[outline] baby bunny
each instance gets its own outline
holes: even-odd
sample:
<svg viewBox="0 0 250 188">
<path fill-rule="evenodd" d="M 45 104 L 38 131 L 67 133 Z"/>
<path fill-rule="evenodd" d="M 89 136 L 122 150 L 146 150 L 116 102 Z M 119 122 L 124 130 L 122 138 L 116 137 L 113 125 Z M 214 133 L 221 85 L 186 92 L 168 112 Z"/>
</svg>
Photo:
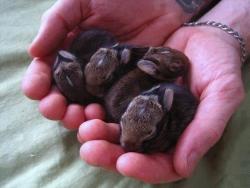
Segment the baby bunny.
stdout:
<svg viewBox="0 0 250 188">
<path fill-rule="evenodd" d="M 117 42 L 116 38 L 110 33 L 104 30 L 98 29 L 89 29 L 91 30 L 84 31 L 79 34 L 73 41 L 68 51 L 75 55 L 80 63 L 84 66 L 88 63 L 91 57 L 99 48 L 104 47 L 110 47 L 116 44 Z"/>
<path fill-rule="evenodd" d="M 189 65 L 189 61 L 187 57 L 181 52 L 177 50 L 166 47 L 150 47 L 148 51 L 144 56 L 137 64 L 138 68 L 139 68 L 146 73 L 159 80 L 165 80 L 170 81 L 171 79 L 174 80 L 178 77 L 183 75 L 188 71 Z"/>
<path fill-rule="evenodd" d="M 121 133 L 120 142 L 126 151 L 131 151 L 147 153 L 156 152 L 164 152 L 173 147 L 186 127 L 192 120 L 195 114 L 197 108 L 198 102 L 194 96 L 185 88 L 171 83 L 163 83 L 135 97 L 130 103 L 124 114 L 122 115 L 120 123 L 121 127 Z"/>
<path fill-rule="evenodd" d="M 91 56 L 101 47 L 106 47 L 114 45 L 116 43 L 116 39 L 109 33 L 105 31 L 96 29 L 92 29 L 81 33 L 75 39 L 72 43 L 70 47 L 69 52 L 62 50 L 58 52 L 58 55 L 53 68 L 53 74 L 54 80 L 58 88 L 67 98 L 71 102 L 85 103 L 84 104 L 92 102 L 95 98 L 88 93 L 85 87 L 85 82 L 84 69 L 86 65 L 89 61 Z"/>
<path fill-rule="evenodd" d="M 86 86 L 88 91 L 94 96 L 103 97 L 107 91 L 114 82 L 120 78 L 125 74 L 136 67 L 136 62 L 143 57 L 146 52 L 148 51 L 149 47 L 142 47 L 123 44 L 117 44 L 109 48 L 100 48 L 91 58 L 88 64 L 86 65 L 85 70 Z"/>
<path fill-rule="evenodd" d="M 105 107 L 107 112 L 108 118 L 111 121 L 118 123 L 122 115 L 126 109 L 131 100 L 142 92 L 151 88 L 157 84 L 162 82 L 169 81 L 173 81 L 179 77 L 184 75 L 188 69 L 189 61 L 187 57 L 180 52 L 169 48 L 159 47 L 152 47 L 145 55 L 137 64 L 138 68 L 136 68 L 126 74 L 117 81 L 112 86 L 108 91 L 104 98 Z"/>
<path fill-rule="evenodd" d="M 120 119 L 122 115 L 133 98 L 140 94 L 141 92 L 146 90 L 159 83 L 159 81 L 153 78 L 147 74 L 141 71 L 141 70 L 137 68 L 133 70 L 126 74 L 112 86 L 104 97 L 104 104 L 107 114 L 107 116 L 108 120 L 117 123 L 119 123 Z"/>
<path fill-rule="evenodd" d="M 93 97 L 89 94 L 84 86 L 85 82 L 85 80 L 83 72 L 79 63 L 74 55 L 66 51 L 65 51 L 60 50 L 58 54 L 56 61 L 53 68 L 53 77 L 56 84 L 58 88 L 67 99 L 71 102 L 87 103 L 91 101 Z"/>
</svg>

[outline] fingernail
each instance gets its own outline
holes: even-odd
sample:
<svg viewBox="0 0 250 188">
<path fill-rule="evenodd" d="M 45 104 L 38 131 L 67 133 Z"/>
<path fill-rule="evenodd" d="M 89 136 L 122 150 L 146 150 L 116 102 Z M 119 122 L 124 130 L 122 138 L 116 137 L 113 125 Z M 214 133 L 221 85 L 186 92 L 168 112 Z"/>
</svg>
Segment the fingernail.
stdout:
<svg viewBox="0 0 250 188">
<path fill-rule="evenodd" d="M 77 139 L 79 143 L 83 143 L 84 142 L 79 133 L 77 133 Z"/>
<path fill-rule="evenodd" d="M 85 122 L 83 123 L 79 126 L 78 133 L 80 135 L 81 135 L 85 132 L 86 124 L 88 123 Z"/>
<path fill-rule="evenodd" d="M 196 151 L 192 151 L 189 155 L 187 161 L 187 165 L 188 171 L 190 175 L 192 174 L 198 162 L 200 157 L 199 156 L 197 152 Z"/>
</svg>

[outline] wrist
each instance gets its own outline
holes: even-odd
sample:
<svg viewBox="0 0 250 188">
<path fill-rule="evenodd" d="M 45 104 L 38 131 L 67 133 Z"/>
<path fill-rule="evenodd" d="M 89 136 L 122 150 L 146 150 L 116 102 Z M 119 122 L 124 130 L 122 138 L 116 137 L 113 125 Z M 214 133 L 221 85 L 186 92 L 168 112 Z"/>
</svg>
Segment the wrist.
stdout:
<svg viewBox="0 0 250 188">
<path fill-rule="evenodd" d="M 192 28 L 195 29 L 191 32 L 198 34 L 198 35 L 203 34 L 201 35 L 207 38 L 216 38 L 222 42 L 226 44 L 232 48 L 233 48 L 239 51 L 239 56 L 240 54 L 240 47 L 239 43 L 235 38 L 224 31 L 222 29 L 213 27 L 208 25 L 204 25 L 206 26 L 197 26 Z M 200 22 L 199 20 L 198 22 Z"/>
<path fill-rule="evenodd" d="M 176 0 L 170 1 L 164 0 L 164 6 L 166 7 L 165 11 L 166 10 L 165 14 L 168 15 L 173 18 L 173 19 L 178 25 L 182 25 L 184 23 L 189 21 L 200 13 L 201 13 L 204 8 L 208 7 L 211 3 L 217 1 L 215 0 Z"/>
<path fill-rule="evenodd" d="M 250 32 L 249 34 L 250 23 L 249 19 L 248 19 L 250 15 L 250 0 L 239 1 L 229 0 L 222 0 L 219 4 L 210 11 L 199 20 L 199 22 L 204 21 L 213 21 L 221 23 L 226 25 L 230 27 L 239 33 L 242 38 L 246 41 L 246 46 L 248 53 L 250 50 L 250 44 L 249 46 L 250 40 Z"/>
<path fill-rule="evenodd" d="M 198 36 L 205 39 L 210 39 L 208 40 L 213 41 L 213 45 L 219 47 L 218 50 L 221 48 L 222 49 L 227 49 L 235 52 L 237 59 L 235 59 L 235 63 L 236 62 L 240 61 L 242 66 L 245 62 L 247 58 L 246 50 L 245 46 L 246 46 L 244 39 L 236 32 L 231 28 L 226 25 L 212 21 L 209 21 L 205 22 L 194 22 L 186 23 L 185 26 L 196 26 L 196 31 L 192 30 L 193 36 Z M 218 46 L 220 46 L 225 46 L 222 48 Z"/>
<path fill-rule="evenodd" d="M 181 9 L 181 14 L 184 21 L 183 23 L 192 20 L 190 19 L 195 19 L 212 7 L 219 1 L 217 0 L 176 0 L 172 2 L 175 2 Z"/>
<path fill-rule="evenodd" d="M 216 33 L 217 37 L 218 38 L 220 39 L 222 43 L 231 44 L 230 46 L 236 47 L 235 49 L 237 50 L 237 47 L 238 46 L 240 49 L 241 59 L 241 63 L 244 64 L 246 60 L 247 56 L 246 49 L 246 43 L 244 39 L 240 36 L 238 32 L 234 31 L 233 29 L 228 26 L 217 22 L 211 21 L 206 21 L 202 22 L 193 22 L 185 23 L 184 26 L 194 26 L 198 27 L 205 26 L 209 28 L 207 29 L 217 29 L 217 33 L 216 30 L 212 30 L 212 33 L 211 30 L 208 34 Z M 236 40 L 238 44 L 238 45 L 236 46 Z M 204 36 L 208 36 L 210 35 L 206 35 Z M 230 35 L 230 39 L 229 37 Z M 225 35 L 226 34 L 228 35 Z"/>
</svg>

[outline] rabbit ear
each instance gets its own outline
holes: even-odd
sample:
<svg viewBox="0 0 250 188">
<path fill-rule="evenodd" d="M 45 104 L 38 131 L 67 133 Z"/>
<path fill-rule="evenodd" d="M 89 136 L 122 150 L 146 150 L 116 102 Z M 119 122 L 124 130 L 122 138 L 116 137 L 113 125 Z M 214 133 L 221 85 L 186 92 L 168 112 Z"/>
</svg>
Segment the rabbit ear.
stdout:
<svg viewBox="0 0 250 188">
<path fill-rule="evenodd" d="M 165 110 L 168 111 L 170 111 L 171 108 L 173 103 L 174 97 L 174 91 L 171 89 L 165 89 L 163 101 L 163 105 Z"/>
<path fill-rule="evenodd" d="M 137 63 L 137 67 L 144 72 L 152 76 L 155 76 L 157 70 L 157 66 L 154 62 L 147 60 L 141 60 Z"/>
<path fill-rule="evenodd" d="M 131 51 L 130 50 L 125 48 L 126 49 L 122 50 L 121 57 L 121 62 L 122 64 L 126 64 L 130 61 L 131 55 Z"/>
<path fill-rule="evenodd" d="M 60 58 L 58 59 L 66 62 L 71 62 L 75 60 L 76 60 L 76 58 L 73 54 L 69 52 L 64 50 L 60 50 L 58 53 L 58 56 L 56 57 Z"/>
</svg>

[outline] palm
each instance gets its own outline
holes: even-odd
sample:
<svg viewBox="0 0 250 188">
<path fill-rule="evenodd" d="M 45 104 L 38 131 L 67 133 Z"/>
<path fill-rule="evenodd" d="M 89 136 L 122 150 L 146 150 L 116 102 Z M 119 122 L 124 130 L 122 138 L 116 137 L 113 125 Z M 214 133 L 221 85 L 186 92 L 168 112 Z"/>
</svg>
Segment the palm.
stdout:
<svg viewBox="0 0 250 188">
<path fill-rule="evenodd" d="M 94 0 L 90 1 L 90 10 L 87 11 L 91 13 L 89 17 L 87 12 L 80 25 L 82 28 L 91 27 L 100 27 L 110 31 L 117 36 L 123 41 L 130 41 L 142 44 L 160 45 L 164 40 L 178 25 L 171 27 L 169 27 L 169 23 L 167 24 L 162 24 L 162 22 L 171 21 L 169 18 L 169 14 L 167 11 L 164 1 L 159 2 L 151 1 L 146 2 L 141 0 L 136 2 L 136 3 L 132 0 L 124 1 L 120 0 L 116 1 L 100 0 L 102 1 Z M 86 12 L 87 9 L 83 9 L 82 12 Z M 157 37 L 155 37 L 155 33 L 157 33 Z"/>
<path fill-rule="evenodd" d="M 240 65 L 238 52 L 231 41 L 222 34 L 210 34 L 201 30 L 189 28 L 182 28 L 173 34 L 168 41 L 164 40 L 181 24 L 172 19 L 174 14 L 169 14 L 170 6 L 166 5 L 169 1 L 161 0 L 153 1 L 147 0 L 140 3 L 132 0 L 125 1 L 121 0 L 81 0 L 76 1 L 58 1 L 56 6 L 49 11 L 44 18 L 41 31 L 31 46 L 30 53 L 35 57 L 43 57 L 53 53 L 61 47 L 63 41 L 69 42 L 72 38 L 73 31 L 77 28 L 86 29 L 90 27 L 96 27 L 108 30 L 115 34 L 121 41 L 147 45 L 168 45 L 184 52 L 191 60 L 190 72 L 188 76 L 190 89 L 200 100 L 197 114 L 180 139 L 173 154 L 164 154 L 146 155 L 135 153 L 124 153 L 120 146 L 116 145 L 119 135 L 118 125 L 110 124 L 106 125 L 102 122 L 94 120 L 84 123 L 79 129 L 79 140 L 86 141 L 81 150 L 81 157 L 91 164 L 100 166 L 110 169 L 114 169 L 127 176 L 131 176 L 144 181 L 157 183 L 175 180 L 189 175 L 199 159 L 220 137 L 229 118 L 238 106 L 244 95 L 240 74 Z M 40 100 L 40 112 L 49 119 L 62 120 L 66 127 L 76 129 L 85 119 L 103 119 L 103 112 L 98 105 L 84 108 L 79 105 L 67 105 L 66 100 L 58 91 L 51 91 L 51 68 L 46 58 L 34 59 L 28 70 L 23 82 L 23 92 L 32 99 Z M 68 9 L 75 9 L 72 13 L 68 15 Z"/>
<path fill-rule="evenodd" d="M 181 28 L 169 39 L 168 44 L 183 51 L 189 58 L 191 62 L 191 67 L 189 77 L 189 85 L 193 93 L 201 99 L 208 97 L 212 94 L 215 95 L 212 97 L 224 97 L 220 95 L 224 94 L 225 98 L 220 98 L 220 100 L 225 100 L 229 97 L 231 99 L 237 96 L 242 89 L 242 85 L 240 71 L 241 66 L 239 57 L 238 50 L 232 46 L 232 43 L 228 42 L 222 38 L 217 36 L 216 34 L 212 34 L 201 32 L 198 30 L 196 31 L 192 28 Z M 227 37 L 225 33 L 219 33 L 226 36 Z M 184 35 L 187 38 L 183 38 Z M 184 45 L 182 41 L 185 41 Z M 239 93 L 236 95 L 237 91 Z"/>
<path fill-rule="evenodd" d="M 124 153 L 120 147 L 114 144 L 115 140 L 119 135 L 117 129 L 115 134 L 114 127 L 109 124 L 105 125 L 101 122 L 97 121 L 88 122 L 79 128 L 80 140 L 88 141 L 82 146 L 81 153 L 82 158 L 91 164 L 99 165 L 110 169 L 116 169 L 122 174 L 153 183 L 166 182 L 176 180 L 189 175 L 192 171 L 201 156 L 211 147 L 216 143 L 222 134 L 228 120 L 239 104 L 243 97 L 243 89 L 240 74 L 240 64 L 237 49 L 232 45 L 216 35 L 205 32 L 200 32 L 191 28 L 182 28 L 175 32 L 165 44 L 181 50 L 190 58 L 191 64 L 188 84 L 193 92 L 200 100 L 200 104 L 196 115 L 194 119 L 185 131 L 176 146 L 175 152 L 167 155 L 163 154 L 146 155 L 135 153 Z M 105 156 L 113 162 L 107 164 L 104 159 L 97 156 L 104 156 L 107 150 L 114 152 Z M 105 140 L 109 141 L 108 143 L 100 140 Z M 193 157 L 195 152 L 197 158 Z"/>
<path fill-rule="evenodd" d="M 146 2 L 142 0 L 136 2 L 136 3 L 132 0 L 126 1 L 118 0 L 99 0 L 93 0 L 89 2 L 90 5 L 86 8 L 84 5 L 81 10 L 81 20 L 77 27 L 76 31 L 83 30 L 87 28 L 100 28 L 108 31 L 115 35 L 118 39 L 121 42 L 145 45 L 159 46 L 163 44 L 166 38 L 175 30 L 179 27 L 181 23 L 176 22 L 172 23 L 171 14 L 171 10 L 168 11 L 167 4 L 163 1 L 160 0 L 162 3 L 151 1 Z M 74 27 L 68 26 L 69 27 L 74 31 Z M 82 4 L 84 4 L 85 0 L 81 0 Z M 168 26 L 172 24 L 172 27 Z M 168 24 L 165 22 L 168 21 Z M 154 36 L 157 34 L 157 37 Z"/>
<path fill-rule="evenodd" d="M 241 67 L 239 51 L 237 42 L 230 36 L 218 29 L 212 28 L 193 28 L 183 27 L 173 34 L 170 38 L 167 44 L 180 49 L 189 57 L 191 64 L 188 83 L 191 90 L 200 100 L 199 107 L 196 116 L 182 136 L 178 143 L 174 158 L 174 165 L 177 172 L 181 175 L 186 176 L 190 174 L 195 165 L 193 160 L 189 161 L 188 158 L 195 152 L 199 157 L 195 159 L 195 164 L 203 154 L 219 140 L 230 117 L 235 111 L 244 97 L 244 91 L 241 76 Z"/>
</svg>

